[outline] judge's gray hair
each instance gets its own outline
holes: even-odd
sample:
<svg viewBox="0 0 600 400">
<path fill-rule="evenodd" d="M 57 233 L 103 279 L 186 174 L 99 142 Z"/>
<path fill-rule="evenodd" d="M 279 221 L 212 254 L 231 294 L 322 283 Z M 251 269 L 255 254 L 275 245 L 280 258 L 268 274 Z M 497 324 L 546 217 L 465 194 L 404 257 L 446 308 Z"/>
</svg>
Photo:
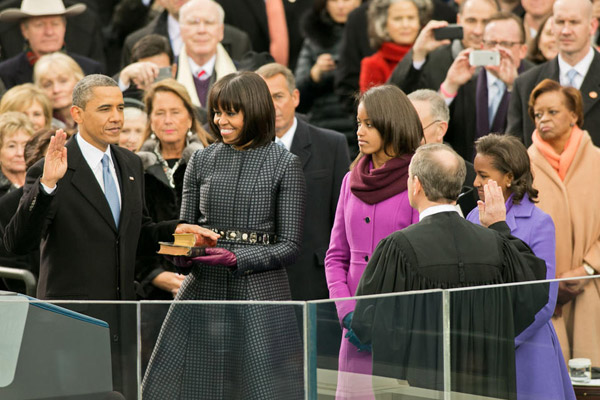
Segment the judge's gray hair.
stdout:
<svg viewBox="0 0 600 400">
<path fill-rule="evenodd" d="M 466 176 L 466 168 L 464 160 L 452 149 L 448 146 L 440 143 L 433 143 L 421 146 L 416 151 L 411 161 L 409 169 L 409 179 L 417 176 L 425 194 L 428 200 L 434 202 L 453 202 L 457 200 L 462 188 L 463 183 Z M 450 160 L 441 157 L 443 152 L 448 153 L 453 156 Z"/>
<path fill-rule="evenodd" d="M 92 97 L 94 87 L 118 87 L 117 81 L 105 75 L 99 74 L 92 74 L 86 76 L 77 83 L 73 90 L 73 100 L 72 104 L 84 110 L 87 104 L 87 103 Z"/>
</svg>

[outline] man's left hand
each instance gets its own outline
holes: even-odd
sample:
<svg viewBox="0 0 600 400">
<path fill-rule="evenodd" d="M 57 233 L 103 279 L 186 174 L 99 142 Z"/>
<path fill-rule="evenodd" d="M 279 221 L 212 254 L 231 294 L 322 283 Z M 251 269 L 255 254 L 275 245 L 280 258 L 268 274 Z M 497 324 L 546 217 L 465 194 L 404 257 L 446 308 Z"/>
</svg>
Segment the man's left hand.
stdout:
<svg viewBox="0 0 600 400">
<path fill-rule="evenodd" d="M 196 241 L 195 246 L 215 247 L 217 243 L 217 239 L 221 236 L 220 235 L 208 229 L 201 227 L 197 225 L 187 224 L 179 224 L 176 228 L 174 233 L 180 234 L 183 233 L 194 233 L 196 237 Z"/>
</svg>

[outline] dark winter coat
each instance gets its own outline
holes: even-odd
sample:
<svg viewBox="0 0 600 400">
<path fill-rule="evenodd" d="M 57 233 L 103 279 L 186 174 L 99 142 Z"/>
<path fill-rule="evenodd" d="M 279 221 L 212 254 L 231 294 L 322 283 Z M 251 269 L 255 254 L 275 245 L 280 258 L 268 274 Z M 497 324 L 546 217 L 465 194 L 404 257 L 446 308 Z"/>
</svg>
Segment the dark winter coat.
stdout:
<svg viewBox="0 0 600 400">
<path fill-rule="evenodd" d="M 306 36 L 298 60 L 295 73 L 297 86 L 300 92 L 300 104 L 298 108 L 298 112 L 307 113 L 311 124 L 343 133 L 354 138 L 355 134 L 353 115 L 342 107 L 339 100 L 339 96 L 334 93 L 334 71 L 324 72 L 319 83 L 314 82 L 309 74 L 319 55 L 329 52 L 336 61 L 338 56 L 344 25 L 335 23 L 326 12 L 318 14 L 311 10 L 303 19 L 302 26 Z"/>
</svg>

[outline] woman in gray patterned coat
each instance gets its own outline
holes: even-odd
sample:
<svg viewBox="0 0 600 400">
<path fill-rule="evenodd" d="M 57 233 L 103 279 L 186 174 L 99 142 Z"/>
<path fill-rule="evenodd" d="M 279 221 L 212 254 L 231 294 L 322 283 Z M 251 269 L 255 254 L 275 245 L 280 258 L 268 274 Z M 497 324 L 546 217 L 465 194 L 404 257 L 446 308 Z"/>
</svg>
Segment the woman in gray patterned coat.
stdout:
<svg viewBox="0 0 600 400">
<path fill-rule="evenodd" d="M 175 300 L 257 300 L 278 301 L 291 299 L 285 268 L 294 261 L 300 250 L 305 200 L 305 183 L 299 160 L 284 148 L 275 144 L 275 111 L 269 91 L 263 79 L 251 72 L 239 72 L 222 77 L 209 92 L 208 107 L 210 126 L 218 141 L 192 157 L 185 173 L 181 218 L 218 231 L 221 235 L 216 248 L 206 248 L 206 255 L 192 259 L 180 258 L 175 261 L 181 269 L 188 267 L 190 271 Z M 173 304 L 166 318 L 142 385 L 144 400 L 164 399 L 303 399 L 302 352 L 300 337 L 294 312 L 289 306 L 273 305 Z"/>
</svg>

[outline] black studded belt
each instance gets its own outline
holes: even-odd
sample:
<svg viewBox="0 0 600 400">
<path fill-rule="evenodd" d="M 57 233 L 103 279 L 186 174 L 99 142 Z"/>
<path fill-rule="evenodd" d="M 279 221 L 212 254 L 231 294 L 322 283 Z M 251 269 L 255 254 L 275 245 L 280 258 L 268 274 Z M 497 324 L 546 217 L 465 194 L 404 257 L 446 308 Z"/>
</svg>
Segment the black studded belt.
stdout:
<svg viewBox="0 0 600 400">
<path fill-rule="evenodd" d="M 259 244 L 264 245 L 275 244 L 277 241 L 277 235 L 261 232 L 255 232 L 235 230 L 225 230 L 214 228 L 209 228 L 214 232 L 219 234 L 221 236 L 219 240 L 223 240 L 243 243 L 248 244 Z"/>
</svg>

